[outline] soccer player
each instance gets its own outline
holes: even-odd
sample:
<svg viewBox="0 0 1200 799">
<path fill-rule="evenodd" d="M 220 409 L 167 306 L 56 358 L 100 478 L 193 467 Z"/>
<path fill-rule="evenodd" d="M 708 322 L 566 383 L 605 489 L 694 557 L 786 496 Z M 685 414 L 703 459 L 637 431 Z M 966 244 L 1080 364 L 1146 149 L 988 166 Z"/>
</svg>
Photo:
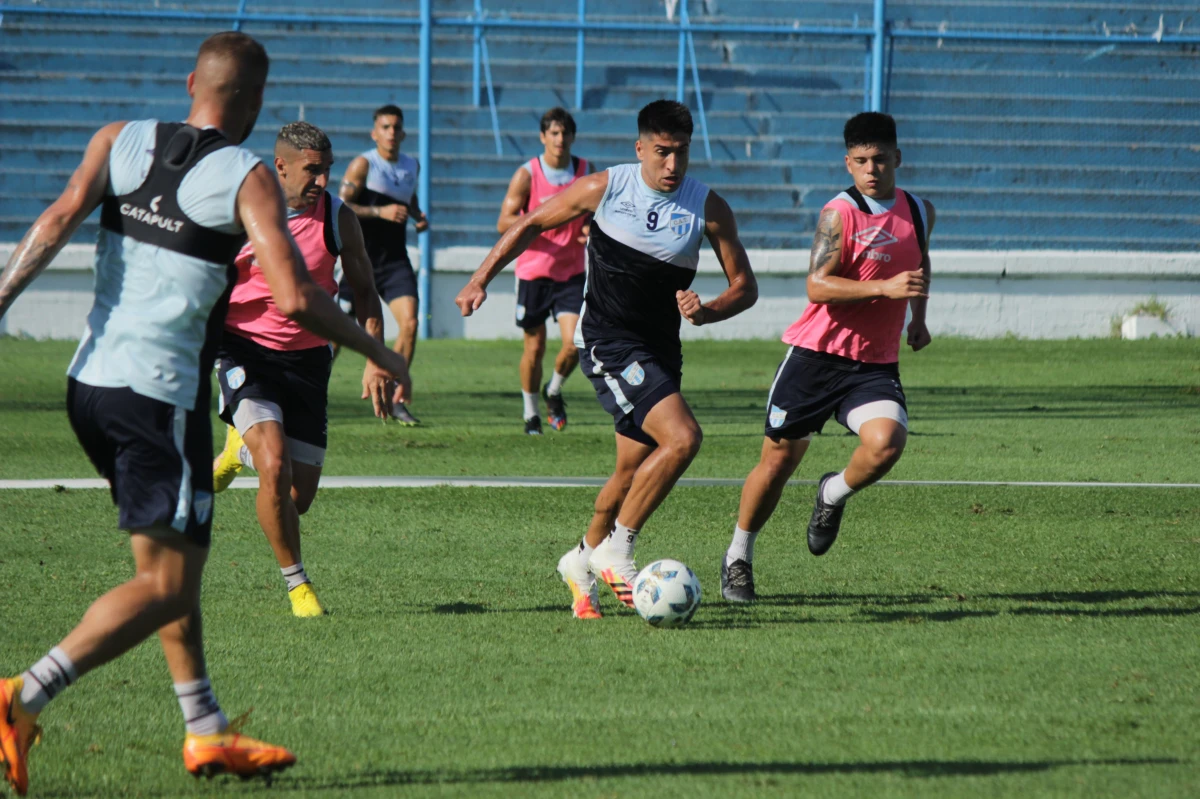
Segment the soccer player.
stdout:
<svg viewBox="0 0 1200 799">
<path fill-rule="evenodd" d="M 230 725 L 215 697 L 206 672 L 199 601 L 201 577 L 209 546 L 213 509 L 209 378 L 244 232 L 251 240 L 279 310 L 313 331 L 361 351 L 393 374 L 403 374 L 404 362 L 347 318 L 324 290 L 311 281 L 288 230 L 278 180 L 251 152 L 238 146 L 250 135 L 262 104 L 269 59 L 260 44 L 242 33 L 224 32 L 205 39 L 187 83 L 192 106 L 184 123 L 115 122 L 98 130 L 67 187 L 26 234 L 0 275 L 0 318 L 96 207 L 103 208 L 96 250 L 95 298 L 85 333 L 68 372 L 68 418 L 84 450 L 110 485 L 122 529 L 129 531 L 136 576 L 97 599 L 66 637 L 21 675 L 0 681 L 0 756 L 7 781 L 19 796 L 28 790 L 27 754 L 40 732 L 36 722 L 47 703 L 84 674 L 120 656 L 157 631 L 186 724 L 183 764 L 193 774 L 229 771 L 247 777 L 289 767 L 296 759 L 286 749 L 249 738 Z M 6 594 L 5 625 L 32 624 L 34 604 Z"/>
<path fill-rule="evenodd" d="M 257 515 L 285 579 L 294 616 L 318 617 L 324 613 L 301 559 L 299 518 L 312 505 L 319 483 L 327 441 L 327 397 L 332 358 L 328 340 L 308 331 L 282 314 L 276 306 L 251 242 L 236 257 L 238 273 L 217 355 L 221 418 L 229 425 L 224 450 L 214 463 L 214 491 L 224 491 L 244 464 L 258 472 Z M 333 161 L 332 146 L 324 132 L 307 122 L 293 122 L 281 128 L 275 144 L 274 165 L 288 209 L 288 227 L 301 252 L 312 279 L 332 297 L 338 292 L 333 269 L 340 254 L 346 280 L 353 287 L 360 325 L 373 337 L 383 344 L 382 312 L 356 216 L 326 190 Z M 371 397 L 377 416 L 386 417 L 391 402 L 390 377 L 385 370 L 368 360 L 363 376 L 363 398 Z"/>
<path fill-rule="evenodd" d="M 342 181 L 338 195 L 359 218 L 367 252 L 372 264 L 376 288 L 391 311 L 399 327 L 394 349 L 403 356 L 411 368 L 418 327 L 418 301 L 416 276 L 407 251 L 407 222 L 412 219 L 418 232 L 426 231 L 430 225 L 418 202 L 417 187 L 420 166 L 414 158 L 399 151 L 405 138 L 402 109 L 390 104 L 376 109 L 371 137 L 377 146 L 350 161 Z M 396 396 L 391 415 L 404 426 L 415 426 L 420 422 L 410 411 L 403 399 Z M 354 291 L 344 278 L 340 291 L 340 300 L 353 303 Z"/>
<path fill-rule="evenodd" d="M 577 618 L 600 617 L 596 576 L 608 584 L 622 603 L 632 607 L 633 550 L 640 530 L 697 454 L 703 434 L 681 392 L 680 316 L 697 326 L 722 321 L 754 305 L 758 288 L 730 208 L 720 196 L 686 174 L 693 126 L 689 109 L 675 101 L 659 100 L 646 105 L 638 114 L 637 163 L 620 165 L 584 178 L 518 220 L 498 242 L 455 300 L 465 317 L 485 302 L 488 282 L 542 233 L 594 212 L 588 242 L 588 281 L 575 339 L 582 369 L 592 382 L 602 406 L 615 418 L 617 467 L 596 499 L 594 514 L 584 539 L 561 558 L 557 569 L 573 594 L 572 611 Z M 704 304 L 690 287 L 696 272 L 702 240 L 707 237 L 727 277 L 728 287 L 716 298 Z"/>
<path fill-rule="evenodd" d="M 930 268 L 927 243 L 935 222 L 934 206 L 895 186 L 895 171 L 901 164 L 894 119 L 886 114 L 867 112 L 851 118 L 844 126 L 845 163 L 854 185 L 838 195 L 822 209 L 813 241 L 807 287 L 810 304 L 782 338 L 790 347 L 776 374 L 767 401 L 767 415 L 760 461 L 745 481 L 733 540 L 721 564 L 722 594 L 730 602 L 750 602 L 756 598 L 752 567 L 755 539 L 775 509 L 785 485 L 805 453 L 813 436 L 832 416 L 861 439 L 845 470 L 826 474 L 820 480 L 806 539 L 813 555 L 825 554 L 837 538 L 846 499 L 884 477 L 901 457 L 907 438 L 907 409 L 897 364 L 907 309 L 913 314 L 907 329 L 907 345 L 919 352 L 932 340 L 925 322 Z"/>
<path fill-rule="evenodd" d="M 578 351 L 572 342 L 583 301 L 585 263 L 586 219 L 580 217 L 561 227 L 543 232 L 516 260 L 517 292 L 516 323 L 524 332 L 524 346 L 520 367 L 526 434 L 541 435 L 538 401 L 539 386 L 547 405 L 547 421 L 554 430 L 562 430 L 568 422 L 561 393 L 563 383 L 578 364 Z M 545 112 L 540 121 L 540 138 L 544 148 L 543 154 L 520 166 L 512 178 L 500 212 L 497 229 L 502 235 L 520 218 L 590 173 L 588 161 L 572 155 L 571 149 L 576 133 L 575 121 L 565 109 L 557 107 Z M 552 315 L 560 327 L 562 343 L 555 360 L 554 373 L 548 383 L 542 386 L 543 360 L 546 344 L 546 318 Z"/>
</svg>

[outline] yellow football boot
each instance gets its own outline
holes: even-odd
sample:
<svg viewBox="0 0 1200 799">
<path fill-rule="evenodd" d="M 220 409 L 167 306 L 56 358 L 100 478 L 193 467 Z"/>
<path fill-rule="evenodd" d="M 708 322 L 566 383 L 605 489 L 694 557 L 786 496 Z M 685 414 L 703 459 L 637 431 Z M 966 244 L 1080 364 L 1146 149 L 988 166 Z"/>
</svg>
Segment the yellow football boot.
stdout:
<svg viewBox="0 0 1200 799">
<path fill-rule="evenodd" d="M 311 583 L 304 583 L 290 590 L 288 595 L 292 605 L 293 614 L 298 617 L 317 617 L 325 615 L 325 611 L 319 601 Z"/>
<path fill-rule="evenodd" d="M 214 459 L 213 470 L 214 493 L 218 493 L 227 489 L 243 467 L 239 457 L 240 448 L 244 445 L 243 440 L 234 426 L 228 426 L 224 449 L 218 457 Z"/>
</svg>

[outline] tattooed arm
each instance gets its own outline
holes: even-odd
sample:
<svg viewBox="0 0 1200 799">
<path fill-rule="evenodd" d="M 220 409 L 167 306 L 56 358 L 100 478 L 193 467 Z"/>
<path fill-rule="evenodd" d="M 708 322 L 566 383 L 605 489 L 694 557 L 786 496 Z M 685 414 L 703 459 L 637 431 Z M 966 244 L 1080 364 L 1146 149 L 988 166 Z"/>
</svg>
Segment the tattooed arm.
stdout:
<svg viewBox="0 0 1200 799">
<path fill-rule="evenodd" d="M 18 296 L 51 262 L 85 219 L 101 202 L 108 180 L 108 159 L 114 141 L 126 123 L 117 121 L 102 128 L 92 138 L 86 150 L 82 161 L 59 198 L 42 213 L 18 245 L 0 276 L 0 317 L 4 316 Z"/>
<path fill-rule="evenodd" d="M 835 209 L 826 208 L 821 213 L 813 241 L 807 285 L 809 302 L 830 304 L 857 302 L 879 298 L 905 299 L 926 297 L 927 278 L 923 270 L 903 272 L 887 280 L 862 281 L 840 277 L 836 274 L 841 264 L 843 245 L 843 227 L 840 215 Z"/>
</svg>

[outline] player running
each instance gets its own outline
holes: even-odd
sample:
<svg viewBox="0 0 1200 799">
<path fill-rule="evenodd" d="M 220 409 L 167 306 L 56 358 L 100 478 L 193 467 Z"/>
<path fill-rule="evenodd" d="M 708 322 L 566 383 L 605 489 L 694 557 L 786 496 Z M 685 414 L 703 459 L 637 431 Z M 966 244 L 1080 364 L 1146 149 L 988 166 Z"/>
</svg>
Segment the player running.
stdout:
<svg viewBox="0 0 1200 799">
<path fill-rule="evenodd" d="M 251 242 L 236 255 L 238 274 L 217 355 L 221 418 L 228 426 L 225 449 L 213 463 L 215 492 L 224 491 L 244 465 L 258 472 L 257 516 L 285 579 L 294 616 L 315 617 L 324 612 L 302 562 L 299 519 L 312 504 L 319 483 L 327 442 L 327 399 L 332 357 L 328 340 L 303 328 L 279 312 Z M 346 282 L 353 288 L 359 323 L 374 338 L 383 344 L 382 312 L 356 216 L 326 190 L 333 161 L 332 146 L 324 132 L 307 122 L 293 122 L 281 128 L 274 148 L 274 167 L 287 204 L 288 227 L 301 252 L 312 280 L 332 297 L 338 292 L 333 269 L 340 254 Z M 385 370 L 368 360 L 363 376 L 363 398 L 371 397 L 376 414 L 385 419 L 391 404 L 390 377 Z M 402 398 L 408 398 L 407 375 L 402 378 Z"/>
<path fill-rule="evenodd" d="M 207 676 L 199 606 L 201 578 L 210 540 L 213 507 L 209 376 L 235 273 L 233 261 L 247 233 L 258 255 L 278 309 L 310 329 L 365 353 L 395 374 L 403 374 L 404 362 L 344 316 L 329 296 L 311 281 L 287 228 L 278 180 L 242 143 L 250 135 L 262 104 L 269 59 L 260 44 L 242 33 L 226 32 L 205 39 L 186 85 L 193 102 L 185 123 L 160 123 L 155 120 L 113 123 L 97 131 L 63 194 L 41 215 L 16 249 L 0 277 L 0 317 L 55 256 L 94 209 L 102 208 L 96 252 L 95 298 L 83 339 L 68 371 L 67 403 L 69 420 L 84 450 L 110 485 L 121 528 L 129 532 L 137 575 L 95 600 L 74 630 L 20 676 L 0 681 L 0 755 L 6 779 L 19 796 L 28 790 L 27 754 L 41 733 L 36 720 L 49 701 L 79 678 L 158 633 L 186 725 L 183 762 L 191 774 L 231 772 L 247 777 L 288 768 L 296 759 L 288 750 L 246 737 L 226 720 Z M 6 624 L 14 626 L 29 603 L 7 595 Z"/>
<path fill-rule="evenodd" d="M 687 176 L 692 118 L 685 105 L 661 99 L 642 108 L 638 116 L 637 163 L 620 165 L 584 178 L 518 220 L 498 242 L 455 300 L 465 317 L 477 310 L 486 299 L 486 285 L 543 232 L 594 212 L 588 243 L 588 281 L 575 339 L 584 373 L 592 382 L 602 406 L 614 416 L 616 434 L 616 469 L 596 499 L 594 515 L 583 540 L 560 559 L 558 570 L 573 594 L 572 612 L 578 618 L 600 618 L 596 576 L 607 583 L 622 603 L 632 607 L 633 550 L 640 530 L 697 454 L 702 440 L 701 429 L 681 393 L 680 315 L 695 326 L 723 321 L 752 306 L 757 298 L 757 285 L 728 204 L 705 185 Z M 730 285 L 716 298 L 704 304 L 689 287 L 695 277 L 703 237 L 708 237 Z"/>
<path fill-rule="evenodd" d="M 547 421 L 554 430 L 562 430 L 568 421 L 561 392 L 564 382 L 578 364 L 578 352 L 572 340 L 584 298 L 586 221 L 582 216 L 559 228 L 544 231 L 516 260 L 517 292 L 516 323 L 524 332 L 524 346 L 520 367 L 526 434 L 542 435 L 537 396 L 540 388 L 547 405 Z M 574 119 L 564 108 L 556 107 L 546 112 L 540 120 L 540 138 L 544 148 L 543 154 L 520 166 L 512 178 L 500 212 L 497 229 L 502 235 L 525 215 L 591 172 L 588 161 L 570 154 L 577 130 Z M 542 387 L 543 361 L 546 344 L 546 318 L 552 315 L 559 324 L 562 340 L 551 379 Z"/>
<path fill-rule="evenodd" d="M 399 151 L 405 138 L 402 109 L 390 104 L 376 109 L 371 137 L 377 146 L 349 162 L 338 195 L 359 218 L 367 253 L 372 263 L 376 288 L 391 311 L 400 329 L 393 349 L 403 356 L 411 369 L 418 327 L 418 300 L 416 276 L 407 251 L 407 222 L 412 218 L 418 233 L 427 230 L 430 224 L 419 206 L 416 187 L 420 166 L 416 159 Z M 409 410 L 403 398 L 396 397 L 391 412 L 393 417 L 404 426 L 416 426 L 420 421 Z M 338 294 L 344 306 L 352 304 L 354 299 L 353 287 L 344 278 Z"/>
<path fill-rule="evenodd" d="M 886 114 L 867 112 L 851 118 L 844 126 L 845 162 L 855 184 L 829 202 L 821 213 L 813 242 L 807 287 L 810 304 L 782 338 L 790 347 L 770 389 L 761 460 L 744 482 L 735 534 L 721 565 L 722 594 L 730 602 L 750 602 L 756 598 L 752 567 L 754 540 L 769 519 L 812 438 L 831 416 L 861 438 L 846 470 L 822 476 L 806 536 L 813 555 L 825 554 L 837 538 L 846 499 L 885 476 L 902 455 L 907 436 L 907 410 L 897 364 L 906 310 L 912 310 L 906 341 L 917 352 L 932 340 L 925 322 L 930 268 L 927 243 L 935 222 L 934 206 L 895 186 L 895 171 L 901 164 L 894 119 Z"/>
</svg>

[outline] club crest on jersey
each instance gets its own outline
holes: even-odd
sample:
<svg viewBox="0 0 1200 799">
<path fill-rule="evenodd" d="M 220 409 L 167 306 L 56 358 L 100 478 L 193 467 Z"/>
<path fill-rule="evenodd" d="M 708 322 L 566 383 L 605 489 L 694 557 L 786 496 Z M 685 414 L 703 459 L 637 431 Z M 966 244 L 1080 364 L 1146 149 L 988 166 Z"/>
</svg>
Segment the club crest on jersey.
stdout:
<svg viewBox="0 0 1200 799">
<path fill-rule="evenodd" d="M 783 409 L 775 405 L 771 405 L 768 418 L 770 426 L 774 428 L 780 427 L 786 421 L 786 411 Z"/>
<path fill-rule="evenodd" d="M 679 238 L 687 237 L 692 230 L 695 218 L 693 214 L 672 212 L 670 218 L 668 225 L 669 229 Z"/>
<path fill-rule="evenodd" d="M 516 309 L 516 320 L 521 322 L 524 318 L 526 313 L 526 309 L 524 305 L 517 304 Z"/>
<path fill-rule="evenodd" d="M 854 241 L 864 247 L 870 249 L 874 249 L 897 243 L 898 239 L 893 235 L 880 226 L 872 226 L 861 231 L 853 237 Z"/>
<path fill-rule="evenodd" d="M 621 373 L 622 378 L 631 386 L 637 386 L 643 384 L 645 377 L 645 372 L 638 362 L 634 361 L 625 368 Z"/>
<path fill-rule="evenodd" d="M 238 366 L 231 369 L 226 372 L 226 380 L 231 390 L 236 390 L 244 385 L 246 377 L 245 371 L 243 367 Z"/>
</svg>

